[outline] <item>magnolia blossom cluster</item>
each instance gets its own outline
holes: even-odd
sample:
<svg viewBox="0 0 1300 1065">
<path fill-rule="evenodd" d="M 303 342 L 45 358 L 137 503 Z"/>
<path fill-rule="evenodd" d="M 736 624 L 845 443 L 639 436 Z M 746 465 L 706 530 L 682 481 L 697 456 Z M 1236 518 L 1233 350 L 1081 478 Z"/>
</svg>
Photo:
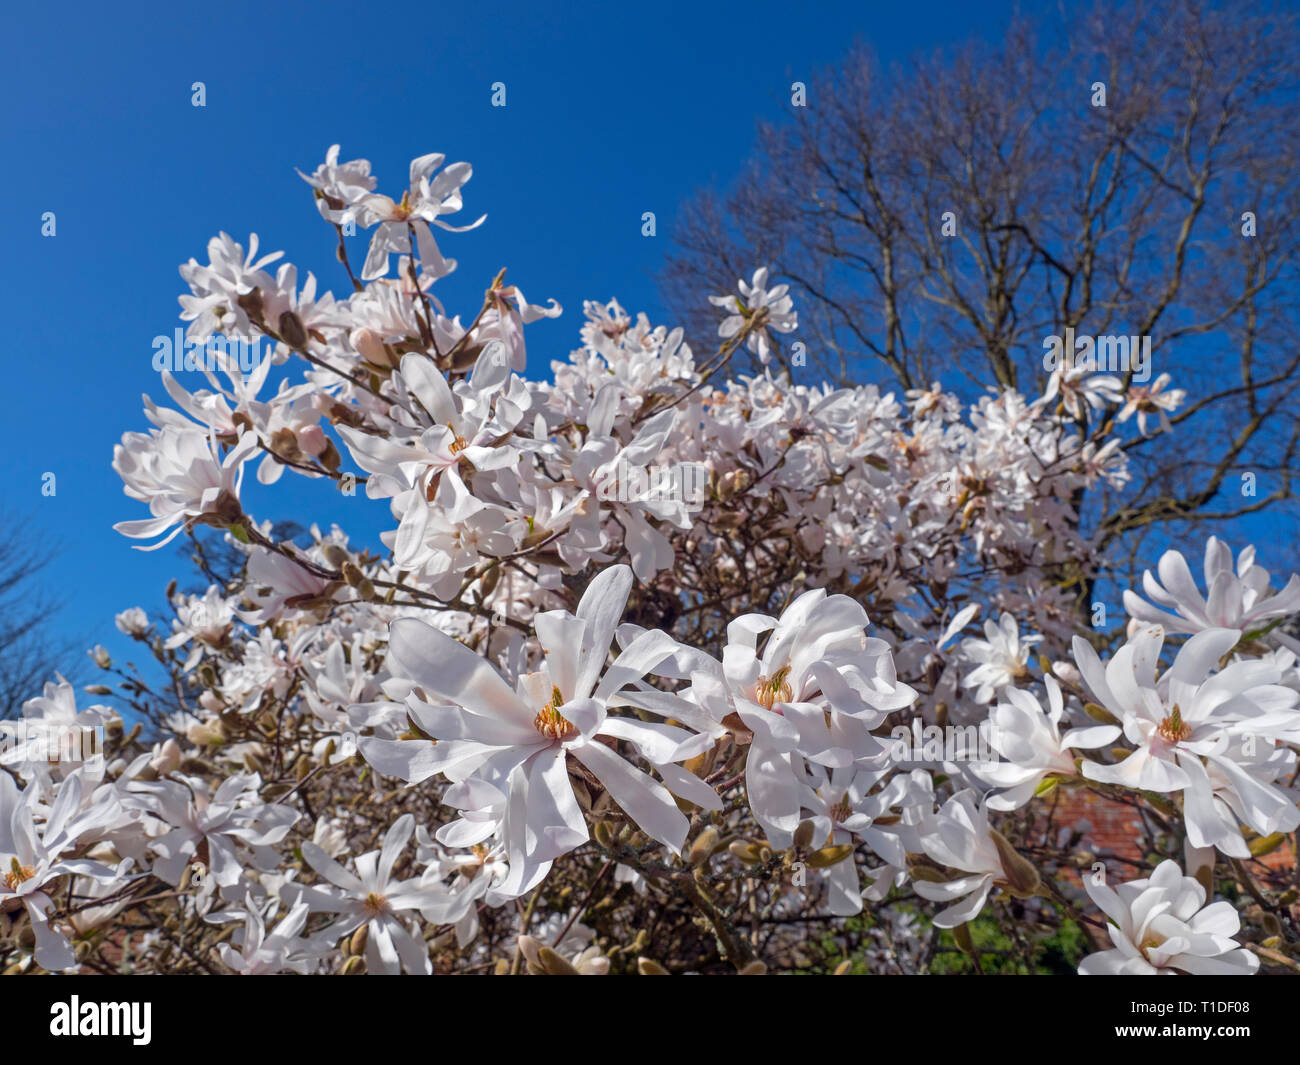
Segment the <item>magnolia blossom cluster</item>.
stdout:
<svg viewBox="0 0 1300 1065">
<path fill-rule="evenodd" d="M 470 167 L 433 154 L 414 160 L 400 196 L 381 195 L 367 160 L 340 163 L 337 145 L 307 180 L 322 218 L 337 229 L 350 294 L 319 293 L 316 278 L 223 234 L 181 270 L 189 334 L 269 341 L 272 356 L 249 372 L 229 359 L 199 387 L 162 371 L 169 407 L 145 399 L 150 431 L 124 435 L 113 465 L 149 515 L 116 526 L 151 549 L 208 525 L 236 565 L 195 594 L 171 591 L 167 624 L 133 607 L 117 619 L 170 673 L 167 690 L 123 673 L 134 710 L 157 710 L 157 734 L 144 734 L 103 705 L 80 710 L 63 681 L 23 708 L 26 722 L 107 728 L 109 752 L 72 766 L 17 744 L 0 755 L 0 861 L 16 966 L 65 970 L 115 956 L 182 952 L 162 926 L 135 942 L 120 919 L 158 895 L 178 899 L 186 922 L 211 934 L 210 971 L 415 973 L 486 967 L 531 973 L 662 971 L 647 929 L 628 926 L 624 943 L 596 931 L 598 886 L 655 904 L 693 904 L 718 954 L 743 973 L 763 971 L 756 937 L 732 916 L 747 889 L 746 911 L 796 921 L 813 911 L 842 917 L 912 899 L 887 925 L 913 940 L 1013 906 L 1112 924 L 1113 949 L 1085 958 L 1081 972 L 1252 971 L 1259 959 L 1236 942 L 1238 912 L 1208 896 L 1197 872 L 1256 855 L 1255 841 L 1300 828 L 1293 780 L 1300 737 L 1298 649 L 1279 625 L 1300 608 L 1300 577 L 1276 592 L 1252 553 L 1208 542 L 1203 596 L 1177 551 L 1124 600 L 1133 623 L 1105 661 L 1080 627 L 1067 576 L 1102 560 L 1071 501 L 1100 482 L 1119 491 L 1129 477 L 1119 435 L 1082 437 L 1054 382 L 1037 400 L 1007 389 L 967 403 L 938 387 L 910 394 L 798 384 L 770 369 L 772 348 L 798 327 L 791 297 L 761 269 L 723 298 L 718 351 L 698 359 L 682 336 L 608 304 L 587 303 L 580 346 L 543 381 L 529 378 L 524 326 L 562 313 L 496 276 L 469 322 L 448 314 L 433 287 L 456 267 L 437 244 L 459 210 Z M 1159 801 L 1183 826 L 1185 872 L 1171 860 L 1116 890 L 1069 882 L 1069 845 L 1047 854 L 1026 814 L 1052 792 L 1072 787 Z M 285 474 L 334 483 L 342 510 L 370 501 L 389 517 L 377 544 L 361 546 L 338 526 L 285 539 L 256 509 Z M 918 731 L 975 725 L 993 753 L 976 759 L 897 745 L 916 722 Z M 895 968 L 923 952 L 873 939 L 863 950 Z M 721 373 L 742 346 L 770 365 L 755 377 Z M 707 473 L 698 497 L 660 472 L 689 466 Z M 352 271 L 345 231 L 368 231 L 363 266 Z"/>
</svg>

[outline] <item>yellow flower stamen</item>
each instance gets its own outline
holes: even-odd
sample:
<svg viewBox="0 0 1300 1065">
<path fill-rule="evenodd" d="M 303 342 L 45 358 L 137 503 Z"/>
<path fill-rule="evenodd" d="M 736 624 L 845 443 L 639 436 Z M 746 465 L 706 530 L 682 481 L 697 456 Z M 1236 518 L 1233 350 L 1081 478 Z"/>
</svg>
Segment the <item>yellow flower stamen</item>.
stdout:
<svg viewBox="0 0 1300 1065">
<path fill-rule="evenodd" d="M 788 702 L 793 698 L 793 691 L 787 680 L 790 670 L 790 666 L 785 666 L 776 672 L 771 678 L 760 676 L 755 687 L 755 701 L 768 710 L 772 709 L 775 701 Z"/>
<path fill-rule="evenodd" d="M 3 878 L 6 888 L 10 891 L 16 891 L 19 885 L 35 876 L 35 869 L 31 866 L 21 865 L 15 856 L 11 860 L 11 871 L 5 874 Z"/>
<path fill-rule="evenodd" d="M 557 710 L 565 702 L 559 688 L 553 687 L 551 699 L 535 717 L 534 725 L 538 732 L 549 739 L 563 741 L 569 740 L 578 734 L 578 729 Z"/>
<path fill-rule="evenodd" d="M 829 809 L 829 815 L 834 822 L 839 823 L 847 819 L 853 812 L 853 807 L 847 792 L 840 799 L 838 803 Z"/>
<path fill-rule="evenodd" d="M 1171 714 L 1163 719 L 1157 729 L 1158 733 L 1162 738 L 1171 743 L 1186 741 L 1191 737 L 1192 731 L 1191 726 L 1182 720 L 1179 706 L 1175 705 Z"/>
</svg>

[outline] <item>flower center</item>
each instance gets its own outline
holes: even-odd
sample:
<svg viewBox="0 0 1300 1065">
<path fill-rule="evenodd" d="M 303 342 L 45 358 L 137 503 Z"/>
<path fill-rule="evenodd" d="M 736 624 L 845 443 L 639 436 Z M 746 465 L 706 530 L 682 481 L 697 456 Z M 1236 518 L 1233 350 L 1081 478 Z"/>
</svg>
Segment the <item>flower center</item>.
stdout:
<svg viewBox="0 0 1300 1065">
<path fill-rule="evenodd" d="M 830 808 L 829 813 L 830 817 L 837 823 L 842 822 L 852 814 L 853 807 L 847 792 L 840 799 L 838 803 Z"/>
<path fill-rule="evenodd" d="M 1175 743 L 1188 740 L 1192 734 L 1192 727 L 1182 720 L 1180 709 L 1176 704 L 1170 715 L 1166 716 L 1159 724 L 1157 731 L 1162 738 L 1171 743 Z"/>
<path fill-rule="evenodd" d="M 787 680 L 791 667 L 787 665 L 779 670 L 770 677 L 760 676 L 755 687 L 755 701 L 768 710 L 772 709 L 775 702 L 780 701 L 784 702 L 789 701 L 793 698 L 793 691 Z"/>
<path fill-rule="evenodd" d="M 35 876 L 35 867 L 21 865 L 15 856 L 11 860 L 11 871 L 5 874 L 3 878 L 5 885 L 9 891 L 16 891 L 19 885 Z"/>
<path fill-rule="evenodd" d="M 1139 945 L 1139 949 L 1149 962 L 1158 966 L 1163 966 L 1168 959 L 1163 949 L 1164 938 L 1149 932 Z"/>
<path fill-rule="evenodd" d="M 449 447 L 451 454 L 458 454 L 469 446 L 466 440 L 461 435 L 456 435 Z"/>
<path fill-rule="evenodd" d="M 535 717 L 534 725 L 538 732 L 549 739 L 563 741 L 570 739 L 578 734 L 577 728 L 558 711 L 557 707 L 563 704 L 563 695 L 557 687 L 553 687 L 551 699 Z"/>
<path fill-rule="evenodd" d="M 388 908 L 388 901 L 386 897 L 375 892 L 371 892 L 366 897 L 363 903 L 365 909 L 372 915 L 378 915 L 387 912 Z"/>
</svg>

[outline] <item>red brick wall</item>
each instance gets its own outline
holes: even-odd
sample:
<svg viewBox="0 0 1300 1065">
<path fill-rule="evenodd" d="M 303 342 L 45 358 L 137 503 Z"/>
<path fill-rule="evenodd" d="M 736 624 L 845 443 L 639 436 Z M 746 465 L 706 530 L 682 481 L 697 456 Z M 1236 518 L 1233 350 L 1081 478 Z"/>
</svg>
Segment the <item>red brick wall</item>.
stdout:
<svg viewBox="0 0 1300 1065">
<path fill-rule="evenodd" d="M 1093 828 L 1085 835 L 1082 845 L 1091 849 L 1106 850 L 1121 858 L 1135 859 L 1141 857 L 1137 840 L 1142 836 L 1140 820 L 1134 809 L 1081 789 L 1064 789 L 1061 797 L 1056 803 L 1052 822 L 1054 833 L 1065 827 L 1071 827 L 1081 820 L 1087 820 Z M 1274 869 L 1295 865 L 1295 857 L 1293 847 L 1288 842 L 1260 860 Z M 1112 870 L 1116 874 L 1131 870 L 1123 867 Z"/>
</svg>

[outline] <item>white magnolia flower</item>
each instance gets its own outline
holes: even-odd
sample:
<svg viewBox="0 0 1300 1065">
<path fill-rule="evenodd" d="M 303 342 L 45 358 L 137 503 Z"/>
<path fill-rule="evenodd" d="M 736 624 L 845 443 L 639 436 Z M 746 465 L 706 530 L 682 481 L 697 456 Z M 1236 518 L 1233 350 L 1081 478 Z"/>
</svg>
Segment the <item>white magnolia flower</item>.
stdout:
<svg viewBox="0 0 1300 1065">
<path fill-rule="evenodd" d="M 244 927 L 235 933 L 232 943 L 222 943 L 218 949 L 222 961 L 235 972 L 244 975 L 270 975 L 287 971 L 305 974 L 316 970 L 322 953 L 321 945 L 299 936 L 311 911 L 306 902 L 300 901 L 292 906 L 271 932 L 267 934 L 264 917 L 258 908 L 253 908 L 243 913 Z M 209 920 L 215 920 L 217 915 L 210 915 Z"/>
<path fill-rule="evenodd" d="M 1083 877 L 1089 895 L 1110 921 L 1107 930 L 1116 948 L 1086 956 L 1079 965 L 1080 975 L 1253 975 L 1259 968 L 1258 958 L 1231 938 L 1240 931 L 1240 918 L 1231 904 L 1223 900 L 1206 906 L 1206 892 L 1196 878 L 1185 876 L 1173 860 L 1164 860 L 1148 878 L 1129 882 L 1114 890 L 1090 876 Z"/>
<path fill-rule="evenodd" d="M 65 875 L 82 876 L 104 881 L 122 879 L 129 863 L 123 863 L 116 870 L 96 860 L 71 857 L 81 839 L 98 834 L 122 818 L 120 806 L 107 792 L 96 792 L 92 806 L 83 809 L 84 784 L 80 771 L 69 775 L 60 785 L 43 823 L 38 826 L 34 813 L 37 789 L 35 783 L 22 793 L 10 774 L 0 772 L 0 910 L 9 911 L 25 907 L 35 939 L 35 961 L 49 971 L 60 971 L 77 965 L 72 948 L 65 935 L 48 922 L 54 892 Z"/>
<path fill-rule="evenodd" d="M 1111 375 L 1097 373 L 1085 364 L 1055 368 L 1050 375 L 1047 388 L 1041 400 L 1045 405 L 1059 396 L 1063 409 L 1071 417 L 1077 419 L 1083 416 L 1085 409 L 1101 410 L 1108 404 L 1117 404 L 1123 401 L 1124 395 L 1122 384 L 1119 379 Z"/>
<path fill-rule="evenodd" d="M 340 144 L 334 144 L 328 149 L 325 161 L 309 176 L 297 171 L 319 194 L 316 198 L 317 209 L 328 222 L 341 225 L 356 218 L 358 204 L 376 188 L 377 180 L 370 172 L 370 161 L 363 159 L 353 160 L 343 164 L 338 163 Z"/>
<path fill-rule="evenodd" d="M 504 847 L 486 842 L 475 843 L 466 851 L 454 852 L 446 849 L 428 835 L 422 825 L 417 831 L 418 859 L 429 864 L 421 880 L 427 884 L 442 884 L 445 888 L 442 899 L 422 911 L 425 919 L 435 925 L 452 924 L 455 928 L 457 943 L 462 949 L 475 938 L 479 929 L 478 905 L 500 906 L 516 895 L 498 890 L 510 875 Z M 464 788 L 464 784 L 452 788 Z"/>
<path fill-rule="evenodd" d="M 410 233 L 414 233 L 422 270 L 435 278 L 451 273 L 455 269 L 456 261 L 443 258 L 432 235 L 430 224 L 452 232 L 464 232 L 481 224 L 486 215 L 465 227 L 454 227 L 442 220 L 442 216 L 458 212 L 463 205 L 460 189 L 472 177 L 472 166 L 463 162 L 450 164 L 435 177 L 434 173 L 443 167 L 446 157 L 438 153 L 430 153 L 412 160 L 410 167 L 410 186 L 399 203 L 379 193 L 367 193 L 356 203 L 356 219 L 363 227 L 378 226 L 372 238 L 361 276 L 367 281 L 382 277 L 388 272 L 389 255 L 412 253 Z"/>
<path fill-rule="evenodd" d="M 417 878 L 398 880 L 393 877 L 393 868 L 414 831 L 414 816 L 405 813 L 391 826 L 385 836 L 381 850 L 368 852 L 354 858 L 355 874 L 346 869 L 315 844 L 306 840 L 299 846 L 305 861 L 333 887 L 322 888 L 291 885 L 285 888 L 286 901 L 305 902 L 312 912 L 336 913 L 341 917 L 328 928 L 334 941 L 367 925 L 365 957 L 368 973 L 394 975 L 402 971 L 413 974 L 430 974 L 433 968 L 424 940 L 398 915 L 436 905 L 446 891 L 441 884 L 428 884 Z"/>
<path fill-rule="evenodd" d="M 800 801 L 813 825 L 813 847 L 819 848 L 861 841 L 886 863 L 874 870 L 873 888 L 864 895 L 853 855 L 823 870 L 828 888 L 830 913 L 847 916 L 861 912 L 863 899 L 886 891 L 899 872 L 907 868 L 907 852 L 920 849 L 917 820 L 900 814 L 900 808 L 915 808 L 923 803 L 927 811 L 933 807 L 933 792 L 921 782 L 930 780 L 928 773 L 897 774 L 887 781 L 892 765 L 863 769 L 853 766 L 828 770 L 811 763 Z"/>
<path fill-rule="evenodd" d="M 1204 574 L 1208 596 L 1201 596 L 1183 554 L 1174 550 L 1166 551 L 1157 564 L 1158 580 L 1147 569 L 1143 576 L 1143 591 L 1159 607 L 1153 607 L 1131 590 L 1124 590 L 1123 601 L 1128 614 L 1139 621 L 1162 625 L 1169 633 L 1193 633 L 1212 628 L 1251 630 L 1300 610 L 1300 576 L 1292 575 L 1281 592 L 1271 593 L 1269 573 L 1255 563 L 1255 548 L 1249 545 L 1238 554 L 1235 574 L 1231 549 L 1213 535 L 1206 543 Z"/>
<path fill-rule="evenodd" d="M 25 779 L 48 778 L 53 767 L 74 768 L 84 765 L 83 777 L 101 779 L 104 773 L 103 738 L 105 726 L 118 717 L 110 707 L 95 704 L 78 711 L 74 687 L 59 674 L 56 682 L 46 682 L 42 695 L 22 703 L 22 720 L 0 723 L 0 764 L 20 773 Z"/>
<path fill-rule="evenodd" d="M 715 722 L 753 734 L 746 762 L 746 789 L 753 812 L 774 848 L 788 848 L 800 819 L 801 786 L 804 779 L 803 758 L 831 769 L 886 757 L 889 749 L 869 733 L 891 712 L 912 704 L 917 692 L 897 680 L 888 643 L 865 635 L 868 618 L 861 605 L 845 595 L 827 596 L 823 588 L 802 593 L 779 617 L 749 613 L 730 622 L 721 665 L 700 654 L 692 671 L 690 697 Z M 649 709 L 652 697 L 644 693 L 631 700 Z M 767 638 L 760 655 L 757 641 L 766 634 Z"/>
<path fill-rule="evenodd" d="M 767 288 L 768 268 L 763 266 L 754 272 L 751 283 L 747 284 L 743 279 L 738 282 L 741 297 L 730 295 L 709 297 L 711 304 L 735 312 L 721 322 L 718 335 L 726 340 L 732 337 L 758 316 L 760 320 L 747 336 L 746 345 L 764 364 L 770 360 L 771 346 L 769 331 L 788 333 L 797 328 L 797 316 L 793 309 L 793 300 L 788 294 L 789 287 L 786 283 Z"/>
<path fill-rule="evenodd" d="M 131 607 L 115 616 L 115 625 L 123 634 L 135 637 L 146 635 L 149 627 L 148 615 L 141 607 Z"/>
<path fill-rule="evenodd" d="M 1115 741 L 1121 733 L 1119 727 L 1107 725 L 1070 729 L 1062 736 L 1060 727 L 1064 712 L 1064 704 L 1059 684 L 1051 675 L 1044 679 L 1050 708 L 1045 712 L 1037 697 L 1024 689 L 1008 688 L 1003 699 L 990 713 L 989 744 L 1007 761 L 975 764 L 970 769 L 984 782 L 1003 790 L 987 800 L 990 809 L 1003 811 L 1017 809 L 1031 800 L 1040 784 L 1049 774 L 1069 778 L 1077 775 L 1073 750 L 1103 747 Z"/>
<path fill-rule="evenodd" d="M 988 704 L 999 694 L 1013 688 L 1029 676 L 1027 661 L 1032 646 L 1043 639 L 1038 635 L 1021 638 L 1015 617 L 1008 612 L 1003 612 L 998 623 L 988 620 L 984 624 L 985 640 L 970 638 L 963 640 L 961 650 L 967 660 L 979 664 L 962 681 L 962 687 L 975 688 L 975 703 Z"/>
<path fill-rule="evenodd" d="M 948 902 L 963 900 L 937 914 L 933 923 L 940 928 L 952 928 L 972 920 L 981 911 L 996 883 L 1005 879 L 1007 875 L 984 808 L 977 805 L 973 791 L 964 790 L 952 796 L 922 828 L 920 841 L 925 854 L 940 864 L 966 874 L 944 882 L 914 879 L 913 885 L 918 895 L 931 901 Z"/>
<path fill-rule="evenodd" d="M 232 520 L 240 515 L 239 494 L 244 462 L 258 446 L 256 433 L 246 432 L 224 458 L 219 457 L 215 436 L 196 427 L 186 429 L 169 425 L 146 434 L 125 433 L 122 444 L 115 446 L 113 467 L 125 483 L 124 491 L 129 497 L 148 503 L 153 518 L 117 522 L 113 528 L 131 538 L 148 538 L 172 529 L 162 541 L 139 549 L 152 551 L 168 543 L 196 519 L 204 517 L 220 522 Z"/>
<path fill-rule="evenodd" d="M 1231 806 L 1252 829 L 1263 834 L 1300 828 L 1300 815 L 1294 796 L 1271 782 L 1277 775 L 1277 766 L 1265 758 L 1260 776 L 1253 771 L 1261 765 L 1257 750 L 1271 752 L 1274 744 L 1300 741 L 1300 693 L 1284 685 L 1277 663 L 1266 660 L 1236 660 L 1211 675 L 1221 659 L 1238 643 L 1238 630 L 1208 628 L 1191 637 L 1179 650 L 1170 669 L 1157 679 L 1156 669 L 1164 637 L 1160 627 L 1148 627 L 1124 644 L 1104 667 L 1093 648 L 1079 636 L 1074 639 L 1074 656 L 1086 683 L 1100 704 L 1121 722 L 1125 737 L 1136 749 L 1116 765 L 1084 762 L 1084 777 L 1137 790 L 1161 792 L 1185 791 L 1184 809 L 1189 841 L 1196 847 L 1216 846 L 1236 858 L 1249 856 L 1240 832 L 1225 839 L 1217 800 L 1232 796 Z"/>
<path fill-rule="evenodd" d="M 546 659 L 541 671 L 520 676 L 515 690 L 481 657 L 422 621 L 400 618 L 390 628 L 389 667 L 395 676 L 412 680 L 441 706 L 410 696 L 406 705 L 414 723 L 438 743 L 362 739 L 361 752 L 378 771 L 416 782 L 439 770 L 457 783 L 473 776 L 490 782 L 507 796 L 502 829 L 512 876 L 528 881 L 537 867 L 587 842 L 588 829 L 570 778 L 570 765 L 580 765 L 647 834 L 679 853 L 687 832 L 687 821 L 664 786 L 632 766 L 605 741 L 626 741 L 650 762 L 676 791 L 693 779 L 690 801 L 721 808 L 716 793 L 673 765 L 707 750 L 713 738 L 668 725 L 609 715 L 609 709 L 620 704 L 619 690 L 636 682 L 679 647 L 660 631 L 644 632 L 604 671 L 605 658 L 633 581 L 627 566 L 614 566 L 595 577 L 583 595 L 576 616 L 557 610 L 537 615 L 534 625 Z"/>
<path fill-rule="evenodd" d="M 152 782 L 136 781 L 129 785 L 129 791 L 138 797 L 138 805 L 166 824 L 169 829 L 149 843 L 156 856 L 151 872 L 171 885 L 179 884 L 187 866 L 194 862 L 202 866 L 201 879 L 210 880 L 223 889 L 234 889 L 244 878 L 245 865 L 275 868 L 276 857 L 269 847 L 282 841 L 301 814 L 287 805 L 261 802 L 256 793 L 261 782 L 257 774 L 238 773 L 225 779 L 214 792 L 199 778 L 189 777 Z"/>
<path fill-rule="evenodd" d="M 1136 412 L 1139 429 L 1143 436 L 1147 435 L 1146 417 L 1153 415 L 1157 417 L 1162 431 L 1168 432 L 1171 427 L 1166 413 L 1176 410 L 1186 397 L 1185 389 L 1165 389 L 1172 379 L 1168 373 L 1162 373 L 1148 386 L 1130 386 L 1123 406 L 1117 416 L 1117 421 L 1123 423 Z"/>
</svg>

